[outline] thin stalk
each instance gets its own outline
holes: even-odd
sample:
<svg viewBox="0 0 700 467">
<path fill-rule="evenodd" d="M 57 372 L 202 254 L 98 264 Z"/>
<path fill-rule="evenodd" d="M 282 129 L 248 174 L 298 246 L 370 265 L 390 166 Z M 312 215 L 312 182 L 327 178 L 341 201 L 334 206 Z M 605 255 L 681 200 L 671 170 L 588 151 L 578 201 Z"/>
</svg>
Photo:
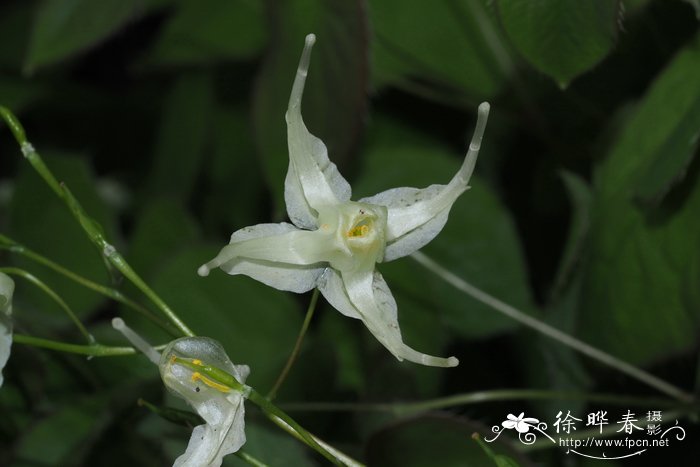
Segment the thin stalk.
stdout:
<svg viewBox="0 0 700 467">
<path fill-rule="evenodd" d="M 50 340 L 37 337 L 19 334 L 13 334 L 13 342 L 16 343 L 53 350 L 96 357 L 117 356 L 132 355 L 137 353 L 135 349 L 131 347 L 113 347 L 96 344 L 90 345 L 79 345 Z"/>
<path fill-rule="evenodd" d="M 82 286 L 122 304 L 141 314 L 173 336 L 177 335 L 171 325 L 163 321 L 149 310 L 139 303 L 128 297 L 118 290 L 94 282 L 72 271 L 15 241 L 4 235 L 0 234 L 0 249 L 5 249 L 13 253 L 17 253 L 23 256 L 47 267 Z"/>
<path fill-rule="evenodd" d="M 254 403 L 276 424 L 318 452 L 335 465 L 362 465 L 348 456 L 332 448 L 307 431 L 288 415 L 276 406 L 269 400 L 251 387 L 240 382 L 231 374 L 219 368 L 204 364 L 199 360 L 174 356 L 173 362 L 199 372 L 219 383 L 241 393 L 249 400 Z"/>
<path fill-rule="evenodd" d="M 235 455 L 250 465 L 257 467 L 268 467 L 268 465 L 261 461 L 257 459 L 243 450 L 240 450 L 235 453 Z"/>
<path fill-rule="evenodd" d="M 0 272 L 21 277 L 39 288 L 54 301 L 58 304 L 60 308 L 64 311 L 82 334 L 90 345 L 95 343 L 94 337 L 90 334 L 80 320 L 73 311 L 61 297 L 43 282 L 29 272 L 18 268 L 10 267 L 0 268 Z"/>
<path fill-rule="evenodd" d="M 449 271 L 421 252 L 417 252 L 410 255 L 413 259 L 452 286 L 484 304 L 532 329 L 557 341 L 583 354 L 638 380 L 659 391 L 683 402 L 692 402 L 694 397 L 681 389 L 653 375 L 590 345 L 503 302 L 472 285 Z"/>
<path fill-rule="evenodd" d="M 549 400 L 556 399 L 584 401 L 615 405 L 669 408 L 686 408 L 690 410 L 697 410 L 699 406 L 680 403 L 674 399 L 650 398 L 627 395 L 619 395 L 594 393 L 562 392 L 543 390 L 515 390 L 503 389 L 460 394 L 423 401 L 403 403 L 292 403 L 284 404 L 283 408 L 288 411 L 382 412 L 400 416 L 408 416 L 423 412 L 461 406 L 500 401 L 515 400 Z"/>
<path fill-rule="evenodd" d="M 19 145 L 24 156 L 48 185 L 66 204 L 92 243 L 97 246 L 103 256 L 150 299 L 185 336 L 193 336 L 194 334 L 167 304 L 140 278 L 114 246 L 107 242 L 98 223 L 88 216 L 78 201 L 72 194 L 66 185 L 58 182 L 39 154 L 27 139 L 23 127 L 13 114 L 7 108 L 0 106 L 0 115 L 8 125 Z"/>
<path fill-rule="evenodd" d="M 267 395 L 268 400 L 273 400 L 276 396 L 277 392 L 286 378 L 291 368 L 295 362 L 300 352 L 302 343 L 311 321 L 315 311 L 319 295 L 319 290 L 317 287 L 313 292 L 303 323 L 298 335 L 293 349 L 282 371 L 278 377 L 273 387 Z"/>
</svg>

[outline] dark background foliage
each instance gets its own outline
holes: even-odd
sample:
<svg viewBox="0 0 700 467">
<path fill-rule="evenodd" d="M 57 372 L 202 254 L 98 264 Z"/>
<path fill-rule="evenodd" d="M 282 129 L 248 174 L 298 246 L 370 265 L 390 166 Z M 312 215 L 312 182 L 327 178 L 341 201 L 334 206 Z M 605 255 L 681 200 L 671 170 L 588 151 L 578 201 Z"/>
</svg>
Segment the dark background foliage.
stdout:
<svg viewBox="0 0 700 467">
<path fill-rule="evenodd" d="M 472 188 L 454 206 L 447 227 L 424 251 L 459 276 L 520 309 L 692 392 L 696 382 L 700 297 L 700 186 L 697 154 L 700 129 L 700 39 L 695 1 L 665 0 L 441 0 L 429 2 L 400 0 L 4 0 L 0 5 L 0 102 L 19 115 L 32 141 L 61 180 L 65 180 L 133 266 L 197 333 L 221 340 L 233 360 L 251 366 L 250 383 L 264 393 L 272 386 L 292 347 L 309 298 L 275 291 L 244 277 L 196 276 L 196 267 L 218 251 L 234 230 L 251 224 L 284 221 L 283 181 L 288 161 L 283 115 L 305 33 L 318 35 L 303 105 L 307 127 L 328 144 L 330 155 L 353 185 L 355 199 L 392 187 L 445 183 L 457 169 L 473 129 L 477 104 L 487 99 L 493 108 Z M 343 317 L 322 301 L 299 359 L 279 395 L 278 403 L 344 402 L 371 403 L 421 400 L 506 387 L 653 396 L 647 387 L 528 330 L 450 287 L 409 258 L 379 266 L 398 301 L 400 322 L 407 344 L 427 353 L 458 356 L 462 364 L 454 370 L 434 369 L 395 361 L 360 324 Z M 185 446 L 189 430 L 167 422 L 134 403 L 138 399 L 184 408 L 163 391 L 154 368 L 139 356 L 91 360 L 15 344 L 0 394 L 0 465 L 167 465 Z M 468 437 L 523 411 L 551 423 L 559 410 L 581 414 L 606 407 L 612 420 L 630 408 L 642 415 L 651 409 L 551 400 L 458 406 L 437 414 L 410 415 L 384 412 L 292 411 L 303 425 L 350 454 L 375 465 L 493 465 Z M 106 268 L 68 213 L 21 157 L 9 131 L 0 126 L 0 230 L 37 251 L 93 279 L 137 293 Z M 36 265 L 3 252 L 0 261 L 29 269 L 59 291 L 101 342 L 122 345 L 107 323 L 119 313 L 155 343 L 169 337 L 138 317 Z M 247 420 L 247 451 L 272 465 L 314 465 L 320 458 L 269 424 L 251 405 Z M 80 338 L 56 306 L 19 281 L 15 307 L 16 331 L 74 343 Z M 663 461 L 678 465 L 696 450 L 697 429 L 686 419 L 687 441 L 644 454 L 645 462 Z M 524 465 L 588 465 L 556 448 L 511 455 Z"/>
</svg>

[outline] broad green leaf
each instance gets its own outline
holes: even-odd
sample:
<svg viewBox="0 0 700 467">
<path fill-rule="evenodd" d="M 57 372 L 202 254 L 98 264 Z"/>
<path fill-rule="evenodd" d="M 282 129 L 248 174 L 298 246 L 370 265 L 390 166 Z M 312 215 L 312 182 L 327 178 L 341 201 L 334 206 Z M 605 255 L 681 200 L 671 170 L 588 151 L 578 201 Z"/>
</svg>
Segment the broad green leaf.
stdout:
<svg viewBox="0 0 700 467">
<path fill-rule="evenodd" d="M 168 194 L 182 200 L 187 200 L 191 194 L 200 170 L 206 144 L 208 139 L 214 96 L 212 77 L 207 72 L 192 72 L 177 79 L 170 90 L 162 113 L 162 117 L 155 148 L 154 162 L 150 179 L 151 191 L 160 194 Z"/>
<path fill-rule="evenodd" d="M 453 206 L 445 228 L 423 251 L 455 274 L 510 304 L 525 310 L 531 310 L 532 306 L 522 252 L 511 216 L 487 185 L 475 176 L 471 182 L 472 188 L 463 194 Z M 390 288 L 397 291 L 400 323 L 429 319 L 433 322 L 427 329 L 446 324 L 452 330 L 464 338 L 483 337 L 515 328 L 515 322 L 463 294 L 408 258 L 380 265 Z M 365 167 L 354 187 L 356 199 L 391 188 L 406 186 L 422 188 L 434 184 L 447 184 L 460 166 L 462 155 L 453 154 L 436 143 L 395 122 L 377 119 L 371 133 L 376 136 L 367 146 Z M 422 325 L 413 330 L 402 325 L 402 330 L 408 337 L 407 342 L 425 332 Z M 414 311 L 417 315 L 415 320 L 403 315 Z M 406 300 L 413 302 L 414 306 L 403 306 Z M 483 144 L 488 144 L 488 131 Z"/>
<path fill-rule="evenodd" d="M 318 37 L 313 52 L 303 100 L 302 114 L 309 131 L 324 141 L 328 148 L 330 160 L 341 166 L 347 160 L 361 135 L 365 116 L 368 73 L 367 27 L 362 0 L 281 0 L 269 3 L 275 32 L 258 78 L 253 105 L 256 143 L 261 154 L 266 177 L 279 211 L 283 212 L 283 199 L 284 179 L 288 165 L 288 152 L 286 138 L 285 114 L 294 78 L 306 35 L 313 32 Z"/>
<path fill-rule="evenodd" d="M 510 55 L 494 18 L 483 0 L 439 0 L 428 2 L 408 2 L 401 0 L 369 0 L 370 21 L 374 31 L 374 41 L 372 45 L 372 69 L 374 86 L 378 88 L 388 85 L 393 85 L 429 98 L 454 104 L 458 102 L 477 102 L 495 95 L 501 88 L 507 79 L 512 67 Z"/>
<path fill-rule="evenodd" d="M 223 228 L 232 232 L 239 228 L 259 222 L 261 218 L 269 220 L 269 213 L 261 212 L 261 206 L 265 206 L 265 186 L 262 169 L 256 156 L 254 140 L 248 109 L 238 108 L 219 108 L 214 113 L 212 142 L 213 147 L 206 171 L 208 182 L 203 193 L 202 214 L 205 226 L 219 232 Z"/>
<path fill-rule="evenodd" d="M 379 465 L 387 467 L 398 466 L 405 467 L 448 466 L 493 467 L 494 463 L 471 437 L 475 432 L 488 437 L 492 436 L 490 429 L 478 423 L 461 418 L 432 415 L 427 415 L 390 426 L 378 432 L 370 439 L 367 449 L 367 460 L 369 465 Z M 518 465 L 525 467 L 532 465 L 520 454 L 501 440 L 488 444 L 496 455 L 518 460 Z"/>
<path fill-rule="evenodd" d="M 262 424 L 246 421 L 246 443 L 243 447 L 244 451 L 271 467 L 297 466 L 301 467 L 318 465 L 309 458 L 308 453 L 312 451 L 275 427 L 269 428 L 269 423 Z M 250 465 L 233 455 L 225 458 L 225 465 L 242 467 Z"/>
<path fill-rule="evenodd" d="M 104 421 L 95 414 L 100 412 L 100 405 L 106 401 L 104 397 L 90 398 L 74 405 L 62 408 L 39 422 L 29 431 L 23 435 L 17 448 L 16 454 L 17 460 L 24 465 L 63 465 L 77 463 L 95 439 L 94 433 Z"/>
<path fill-rule="evenodd" d="M 213 62 L 226 59 L 249 59 L 255 56 L 263 47 L 266 37 L 263 9 L 264 2 L 257 0 L 179 0 L 175 11 L 168 20 L 149 55 L 149 62 L 160 65 L 187 65 Z"/>
<path fill-rule="evenodd" d="M 196 272 L 200 265 L 216 255 L 220 248 L 196 247 L 175 256 L 165 263 L 153 281 L 153 287 L 175 310 L 184 322 L 199 335 L 211 337 L 221 342 L 233 362 L 237 364 L 248 364 L 252 369 L 249 382 L 261 392 L 270 388 L 292 349 L 302 321 L 301 313 L 293 297 L 288 293 L 277 291 L 244 276 L 232 277 L 218 270 L 205 278 L 199 277 Z"/>
<path fill-rule="evenodd" d="M 581 333 L 584 339 L 632 362 L 644 363 L 688 349 L 696 343 L 700 304 L 700 250 L 696 247 L 700 235 L 700 187 L 697 170 L 690 170 L 682 183 L 668 194 L 661 205 L 651 208 L 636 202 L 639 186 L 661 162 L 688 159 L 688 146 L 695 145 L 700 131 L 700 91 L 696 83 L 700 81 L 700 35 L 674 59 L 652 85 L 597 173 L 592 214 L 590 252 L 584 279 L 580 317 Z M 668 183 L 670 170 L 659 170 L 658 175 Z M 672 178 L 681 179 L 683 174 L 679 173 Z M 680 164 L 667 162 L 676 167 Z"/>
<path fill-rule="evenodd" d="M 181 204 L 170 198 L 157 198 L 148 202 L 138 217 L 127 256 L 131 266 L 140 275 L 145 278 L 151 277 L 167 261 L 181 251 L 190 247 L 198 239 L 198 229 L 193 219 L 183 208 Z"/>
<path fill-rule="evenodd" d="M 104 261 L 96 248 L 88 239 L 86 235 L 63 202 L 50 190 L 29 164 L 25 163 L 21 167 L 16 183 L 16 190 L 10 207 L 9 226 L 10 236 L 36 251 L 69 269 L 94 281 L 109 284 Z M 115 223 L 113 214 L 105 205 L 97 194 L 90 170 L 81 158 L 66 156 L 51 156 L 38 145 L 47 165 L 54 173 L 59 181 L 65 182 L 75 196 L 82 204 L 86 212 L 104 228 L 108 238 L 113 238 Z M 84 317 L 99 304 L 105 301 L 102 297 L 33 262 L 17 257 L 17 264 L 35 274 L 55 290 L 79 316 Z M 42 323 L 68 323 L 68 318 L 56 308 L 55 304 L 41 294 L 27 292 L 26 287 L 18 293 L 41 311 Z"/>
<path fill-rule="evenodd" d="M 154 8 L 165 4 L 170 0 L 44 0 L 37 9 L 32 31 L 32 35 L 25 59 L 24 68 L 29 74 L 38 68 L 48 66 L 94 47 L 117 32 L 129 23 L 144 15 Z"/>
<path fill-rule="evenodd" d="M 504 27 L 514 45 L 532 66 L 551 77 L 562 87 L 566 87 L 572 79 L 596 66 L 612 49 L 617 38 L 618 18 L 620 6 L 618 0 L 498 0 L 498 7 Z"/>
<path fill-rule="evenodd" d="M 30 27 L 32 19 L 33 2 L 4 2 L 0 7 L 0 29 L 3 35 L 3 40 L 0 40 L 0 67 L 7 69 L 20 70 L 24 52 L 31 28 Z"/>
</svg>

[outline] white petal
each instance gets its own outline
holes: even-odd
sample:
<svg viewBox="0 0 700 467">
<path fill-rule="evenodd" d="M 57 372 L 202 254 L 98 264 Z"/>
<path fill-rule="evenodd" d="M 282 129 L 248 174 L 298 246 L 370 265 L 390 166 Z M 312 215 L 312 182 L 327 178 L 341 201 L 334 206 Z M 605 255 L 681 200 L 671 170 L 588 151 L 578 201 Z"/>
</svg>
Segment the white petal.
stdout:
<svg viewBox="0 0 700 467">
<path fill-rule="evenodd" d="M 10 356 L 12 341 L 12 322 L 11 318 L 12 308 L 12 300 L 14 289 L 14 283 L 12 279 L 5 274 L 0 272 L 0 386 L 2 386 L 4 380 L 2 374 L 2 370 L 5 366 Z"/>
<path fill-rule="evenodd" d="M 217 267 L 232 275 L 244 274 L 277 289 L 300 293 L 308 291 L 314 287 L 325 266 L 323 262 L 325 257 L 323 249 L 325 237 L 320 233 L 299 230 L 291 224 L 283 223 L 279 224 L 261 224 L 238 230 L 232 235 L 230 244 L 222 249 L 218 256 L 198 270 L 200 275 L 207 275 L 210 269 Z"/>
<path fill-rule="evenodd" d="M 458 361 L 455 357 L 443 358 L 431 356 L 417 351 L 403 343 L 398 322 L 396 302 L 381 274 L 375 271 L 361 272 L 342 273 L 342 277 L 348 296 L 364 323 L 373 335 L 399 360 L 405 359 L 417 363 L 429 366 L 446 367 L 453 367 L 458 365 Z"/>
<path fill-rule="evenodd" d="M 285 182 L 285 201 L 289 217 L 295 225 L 301 228 L 312 229 L 317 227 L 317 212 L 319 207 L 347 201 L 351 198 L 351 189 L 349 184 L 340 174 L 335 165 L 329 161 L 326 147 L 322 141 L 310 133 L 304 124 L 301 112 L 301 104 L 309 63 L 311 50 L 316 36 L 308 35 L 294 82 L 286 115 L 290 161 L 289 168 Z"/>
<path fill-rule="evenodd" d="M 320 291 L 329 304 L 344 315 L 356 319 L 362 319 L 362 318 L 350 300 L 345 289 L 343 282 L 339 274 L 333 268 L 327 268 L 319 278 L 318 287 Z"/>
<path fill-rule="evenodd" d="M 224 456 L 238 451 L 245 442 L 244 419 L 245 412 L 243 398 L 239 393 L 229 395 L 227 402 L 217 404 L 218 400 L 214 399 L 196 408 L 198 413 L 209 423 L 195 427 L 185 452 L 174 461 L 174 467 L 198 467 L 205 466 L 217 467 L 221 465 Z M 216 421 L 212 423 L 207 419 Z"/>
<path fill-rule="evenodd" d="M 445 185 L 433 185 L 423 190 L 406 187 L 391 189 L 368 198 L 362 199 L 361 202 L 388 207 L 388 227 L 389 237 L 384 254 L 383 262 L 390 261 L 410 254 L 420 249 L 432 240 L 442 229 L 447 221 L 451 204 L 441 211 L 436 213 L 424 223 L 413 228 L 413 221 L 409 218 L 410 224 L 408 232 L 396 238 L 392 233 L 401 230 L 397 224 L 402 221 L 396 215 L 399 208 L 411 205 L 425 200 L 429 200 L 438 195 Z M 395 214 L 392 222 L 392 212 Z"/>
<path fill-rule="evenodd" d="M 411 249 L 417 245 L 426 245 L 441 229 L 440 221 L 432 223 L 437 217 L 445 220 L 449 210 L 458 197 L 466 190 L 476 162 L 487 121 L 490 107 L 488 103 L 482 103 L 478 109 L 478 118 L 475 130 L 468 152 L 460 169 L 448 185 L 433 185 L 422 190 L 406 188 L 399 188 L 387 191 L 360 201 L 387 206 L 388 210 L 387 237 L 387 252 L 391 243 L 397 243 L 417 230 L 423 229 L 415 234 L 415 238 L 405 238 L 403 244 L 396 247 L 392 253 L 394 258 L 409 254 Z"/>
</svg>

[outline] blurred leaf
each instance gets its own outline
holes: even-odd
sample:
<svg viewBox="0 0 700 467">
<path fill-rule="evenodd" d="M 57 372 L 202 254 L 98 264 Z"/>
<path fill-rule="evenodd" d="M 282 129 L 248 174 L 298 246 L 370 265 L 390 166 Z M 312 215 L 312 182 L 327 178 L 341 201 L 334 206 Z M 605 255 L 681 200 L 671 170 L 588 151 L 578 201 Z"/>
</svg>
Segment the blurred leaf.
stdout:
<svg viewBox="0 0 700 467">
<path fill-rule="evenodd" d="M 322 139 L 327 145 L 331 161 L 341 166 L 348 159 L 360 137 L 365 116 L 368 73 L 366 17 L 363 0 L 281 0 L 269 3 L 273 20 L 271 28 L 275 33 L 272 38 L 269 51 L 257 80 L 253 105 L 256 142 L 261 154 L 267 181 L 280 212 L 283 206 L 284 178 L 289 164 L 286 137 L 285 114 L 297 66 L 304 44 L 304 38 L 309 32 L 317 35 L 305 90 L 302 110 L 305 122 L 311 133 Z"/>
<path fill-rule="evenodd" d="M 280 467 L 291 466 L 300 467 L 317 465 L 307 456 L 310 449 L 275 427 L 267 428 L 268 424 L 263 425 L 255 422 L 246 422 L 246 443 L 243 447 L 244 451 L 270 467 Z M 228 456 L 225 460 L 224 466 L 245 466 L 250 465 L 235 456 Z"/>
<path fill-rule="evenodd" d="M 388 427 L 378 432 L 370 439 L 367 449 L 367 460 L 369 465 L 380 465 L 386 467 L 398 466 L 405 467 L 450 466 L 493 467 L 494 463 L 471 438 L 473 432 L 491 434 L 490 430 L 480 424 L 461 418 L 432 415 L 427 415 Z M 499 439 L 488 446 L 498 455 L 505 455 L 519 461 L 521 466 L 531 466 L 523 456 Z"/>
<path fill-rule="evenodd" d="M 100 407 L 105 401 L 105 397 L 98 396 L 88 398 L 76 404 L 62 408 L 41 421 L 22 437 L 16 451 L 16 457 L 25 465 L 68 465 L 78 464 L 80 459 L 95 440 L 96 431 L 103 425 L 104 420 L 99 417 Z"/>
<path fill-rule="evenodd" d="M 214 112 L 213 148 L 207 171 L 208 181 L 204 195 L 203 214 L 204 220 L 218 232 L 221 227 L 232 232 L 241 227 L 257 223 L 262 215 L 264 219 L 269 219 L 269 214 L 261 208 L 266 205 L 264 197 L 265 191 L 262 169 L 256 156 L 251 125 L 247 109 L 238 108 L 230 109 L 219 108 Z"/>
<path fill-rule="evenodd" d="M 249 381 L 252 386 L 263 392 L 271 387 L 292 349 L 302 322 L 300 311 L 290 294 L 275 290 L 246 277 L 240 276 L 232 277 L 218 270 L 205 278 L 199 277 L 196 272 L 200 265 L 217 254 L 220 248 L 196 247 L 172 257 L 164 265 L 153 281 L 153 287 L 176 311 L 181 318 L 199 335 L 206 336 L 219 340 L 226 349 L 231 360 L 237 364 L 248 364 L 252 370 Z"/>
<path fill-rule="evenodd" d="M 671 62 L 661 76 L 654 82 L 600 168 L 596 178 L 590 244 L 591 252 L 584 278 L 580 318 L 581 332 L 584 339 L 632 362 L 643 363 L 687 349 L 696 343 L 700 304 L 700 251 L 696 247 L 700 232 L 700 184 L 695 170 L 654 210 L 644 209 L 634 201 L 637 190 L 661 157 L 671 161 L 688 158 L 688 145 L 695 145 L 700 127 L 700 90 L 696 83 L 700 81 L 700 35 L 694 40 Z M 670 172 L 665 170 L 658 175 L 666 178 Z M 659 154 L 662 148 L 673 152 Z"/>
<path fill-rule="evenodd" d="M 35 69 L 48 66 L 91 48 L 108 38 L 129 23 L 144 15 L 154 8 L 162 5 L 171 0 L 102 0 L 98 2 L 91 0 L 44 0 L 36 11 L 31 40 L 25 59 L 24 69 L 31 74 Z"/>
<path fill-rule="evenodd" d="M 182 200 L 187 200 L 192 193 L 201 168 L 206 143 L 209 138 L 214 98 L 214 93 L 212 79 L 209 73 L 201 72 L 191 72 L 183 75 L 175 81 L 169 93 L 162 113 L 162 118 L 155 147 L 155 152 L 150 181 L 152 191 L 159 194 L 166 193 Z"/>
<path fill-rule="evenodd" d="M 4 2 L 0 7 L 0 30 L 3 35 L 3 40 L 0 40 L 0 67 L 16 70 L 20 69 L 28 41 L 31 28 L 32 12 L 34 8 L 33 2 L 21 1 L 23 2 Z"/>
<path fill-rule="evenodd" d="M 188 65 L 213 62 L 228 59 L 249 59 L 255 57 L 263 47 L 266 37 L 263 10 L 264 2 L 257 0 L 179 0 L 175 12 L 169 18 L 149 55 L 149 61 L 156 64 L 171 65 Z"/>
<path fill-rule="evenodd" d="M 696 13 L 697 18 L 700 20 L 700 0 L 684 0 L 688 3 L 693 7 Z"/>
<path fill-rule="evenodd" d="M 610 51 L 615 43 L 617 35 L 617 22 L 620 6 L 618 0 L 593 0 L 589 1 L 571 0 L 498 0 L 498 6 L 503 24 L 514 45 L 535 68 L 551 77 L 564 89 L 572 79 L 597 65 Z"/>
<path fill-rule="evenodd" d="M 475 177 L 471 181 L 472 187 L 453 205 L 448 222 L 443 230 L 423 251 L 449 270 L 480 288 L 523 310 L 531 310 L 532 306 L 522 252 L 511 216 L 485 184 Z M 394 122 L 377 119 L 372 130 L 377 137 L 370 142 L 366 151 L 366 165 L 355 187 L 356 198 L 370 195 L 390 188 L 408 186 L 423 188 L 433 184 L 447 184 L 460 166 L 459 156 L 413 131 Z M 396 290 L 402 300 L 398 300 L 400 324 L 402 320 L 405 299 L 413 301 L 416 307 L 405 306 L 406 311 L 420 310 L 424 317 L 430 317 L 434 325 L 439 325 L 435 312 L 439 312 L 450 329 L 466 338 L 483 337 L 515 328 L 516 323 L 484 305 L 469 298 L 409 259 L 400 259 L 393 263 L 381 264 L 380 268 L 392 290 Z M 422 325 L 413 330 L 402 324 L 402 329 L 407 336 L 417 336 L 425 332 Z M 488 144 L 488 132 L 484 144 Z"/>
<path fill-rule="evenodd" d="M 50 190 L 29 164 L 22 164 L 17 178 L 16 189 L 10 209 L 10 236 L 36 251 L 75 272 L 98 282 L 108 283 L 105 266 L 101 256 L 62 201 Z M 88 215 L 100 223 L 110 239 L 115 229 L 115 220 L 112 212 L 108 210 L 97 194 L 90 170 L 81 158 L 62 156 L 49 156 L 42 150 L 45 162 L 59 181 L 64 181 L 84 207 Z M 100 303 L 104 301 L 102 297 L 43 267 L 22 258 L 17 258 L 17 263 L 38 276 L 56 291 L 80 317 L 84 317 Z M 27 293 L 25 288 L 18 293 L 41 310 L 42 323 L 69 323 L 66 316 L 55 311 L 57 306 L 41 294 Z"/>
<path fill-rule="evenodd" d="M 181 204 L 170 198 L 157 198 L 148 202 L 139 215 L 127 256 L 131 265 L 138 274 L 145 278 L 150 278 L 167 261 L 175 255 L 195 243 L 199 236 L 197 225 L 190 215 L 183 208 Z"/>
<path fill-rule="evenodd" d="M 394 85 L 427 97 L 433 97 L 452 104 L 465 98 L 470 102 L 479 101 L 495 95 L 506 81 L 511 69 L 511 59 L 495 22 L 483 0 L 440 0 L 429 2 L 408 2 L 401 0 L 369 0 L 371 19 L 375 37 L 372 47 L 372 66 L 374 86 L 378 88 L 388 85 Z M 430 83 L 424 88 L 423 82 Z"/>
</svg>

